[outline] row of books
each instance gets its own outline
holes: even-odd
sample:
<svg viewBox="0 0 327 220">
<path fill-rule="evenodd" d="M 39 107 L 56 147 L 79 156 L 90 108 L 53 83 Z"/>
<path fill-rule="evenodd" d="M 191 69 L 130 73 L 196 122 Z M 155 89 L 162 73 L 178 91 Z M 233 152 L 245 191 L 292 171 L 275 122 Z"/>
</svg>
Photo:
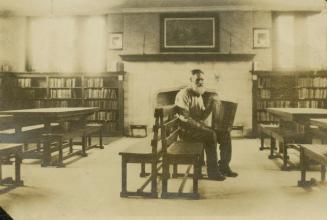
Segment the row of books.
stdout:
<svg viewBox="0 0 327 220">
<path fill-rule="evenodd" d="M 17 86 L 22 88 L 26 88 L 31 87 L 31 82 L 32 82 L 31 78 L 20 78 L 18 79 L 17 80 Z"/>
<path fill-rule="evenodd" d="M 49 81 L 49 87 L 52 88 L 70 88 L 78 86 L 81 86 L 80 83 L 78 85 L 76 78 L 50 78 Z"/>
<path fill-rule="evenodd" d="M 310 98 L 323 99 L 327 98 L 327 89 L 316 89 L 300 88 L 302 89 L 298 89 L 298 98 L 301 99 L 306 99 Z"/>
<path fill-rule="evenodd" d="M 291 107 L 291 101 L 281 100 L 274 100 L 270 101 L 258 101 L 257 104 L 257 109 L 261 109 L 270 108 L 284 108 Z"/>
<path fill-rule="evenodd" d="M 324 101 L 310 100 L 306 100 L 308 101 L 297 101 L 296 107 L 301 108 L 325 108 L 327 107 Z"/>
<path fill-rule="evenodd" d="M 297 87 L 327 87 L 327 77 L 313 77 L 315 78 L 310 77 L 306 77 L 304 78 L 299 78 L 297 81 Z"/>
<path fill-rule="evenodd" d="M 117 97 L 117 89 L 107 89 L 101 88 L 103 89 L 87 89 L 83 92 L 85 92 L 85 98 L 105 98 L 116 99 Z"/>
<path fill-rule="evenodd" d="M 85 104 L 85 106 L 92 107 L 99 107 L 101 109 L 110 109 L 117 110 L 118 108 L 118 102 L 114 100 L 105 101 L 97 100 L 88 100 L 84 102 Z"/>
<path fill-rule="evenodd" d="M 86 84 L 87 87 L 103 87 L 103 78 L 94 78 L 90 79 L 87 79 Z"/>
<path fill-rule="evenodd" d="M 68 90 L 65 89 L 61 90 L 50 90 L 49 92 L 50 98 L 79 98 L 83 97 L 81 95 L 81 91 L 72 90 Z"/>
<path fill-rule="evenodd" d="M 271 91 L 268 89 L 260 89 L 258 95 L 259 93 L 259 97 L 264 99 L 268 99 L 271 98 Z"/>
<path fill-rule="evenodd" d="M 257 121 L 262 121 L 260 122 L 265 121 L 274 121 L 274 117 L 270 114 L 266 112 L 257 112 Z"/>
<path fill-rule="evenodd" d="M 117 113 L 115 112 L 109 111 L 111 112 L 97 112 L 89 117 L 88 119 L 91 120 L 102 120 L 113 121 L 117 120 Z"/>
</svg>

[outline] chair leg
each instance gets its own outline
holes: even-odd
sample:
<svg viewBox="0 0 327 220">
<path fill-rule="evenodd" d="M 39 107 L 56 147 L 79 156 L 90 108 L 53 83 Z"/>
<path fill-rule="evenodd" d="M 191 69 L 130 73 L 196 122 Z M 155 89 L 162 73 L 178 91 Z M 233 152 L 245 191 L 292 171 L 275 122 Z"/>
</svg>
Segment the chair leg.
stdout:
<svg viewBox="0 0 327 220">
<path fill-rule="evenodd" d="M 166 159 L 163 159 L 163 168 L 162 173 L 163 171 L 162 176 L 162 193 L 161 198 L 167 198 L 168 186 L 169 170 L 169 166 L 168 162 L 164 161 Z"/>
<path fill-rule="evenodd" d="M 141 164 L 141 170 L 140 177 L 146 177 L 145 163 L 143 161 Z"/>
<path fill-rule="evenodd" d="M 157 182 L 157 166 L 156 159 L 153 159 L 151 166 L 151 192 L 153 197 L 156 198 L 158 197 Z"/>
</svg>

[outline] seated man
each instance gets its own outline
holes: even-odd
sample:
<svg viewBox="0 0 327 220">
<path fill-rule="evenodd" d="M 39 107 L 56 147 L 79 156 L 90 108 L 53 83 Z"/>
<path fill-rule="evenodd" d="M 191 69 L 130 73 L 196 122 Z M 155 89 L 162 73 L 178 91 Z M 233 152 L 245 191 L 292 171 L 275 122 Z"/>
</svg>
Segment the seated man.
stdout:
<svg viewBox="0 0 327 220">
<path fill-rule="evenodd" d="M 210 97 L 208 103 L 204 104 L 202 95 L 205 93 L 204 84 L 204 73 L 198 69 L 191 70 L 190 81 L 190 85 L 187 87 L 179 91 L 176 97 L 175 102 L 179 109 L 179 117 L 181 121 L 181 138 L 186 141 L 203 142 L 206 154 L 207 162 L 207 173 L 209 179 L 214 180 L 223 181 L 226 175 L 228 177 L 236 177 L 238 174 L 232 171 L 229 166 L 231 159 L 231 140 L 229 132 L 224 133 L 218 132 L 207 126 L 204 121 L 209 115 L 218 100 L 217 96 Z M 220 144 L 220 160 L 217 164 L 218 159 L 217 156 L 217 140 Z"/>
</svg>

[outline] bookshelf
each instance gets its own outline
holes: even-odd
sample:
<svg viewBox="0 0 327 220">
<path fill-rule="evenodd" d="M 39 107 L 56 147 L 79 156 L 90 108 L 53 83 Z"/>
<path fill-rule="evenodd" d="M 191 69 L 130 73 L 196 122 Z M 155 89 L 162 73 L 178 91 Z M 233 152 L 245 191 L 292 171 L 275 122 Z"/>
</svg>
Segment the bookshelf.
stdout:
<svg viewBox="0 0 327 220">
<path fill-rule="evenodd" d="M 266 108 L 272 107 L 281 108 L 286 107 L 313 108 L 327 108 L 327 71 L 260 71 L 253 71 L 253 126 L 253 132 L 254 136 L 257 136 L 257 127 L 260 123 L 264 124 L 279 123 L 271 115 L 266 112 Z"/>
<path fill-rule="evenodd" d="M 96 123 L 100 121 L 105 121 L 104 132 L 115 133 L 121 133 L 123 129 L 123 94 L 122 75 L 113 74 L 109 75 L 85 76 L 84 79 L 84 106 L 95 107 L 99 107 L 100 111 L 90 117 L 89 120 Z"/>
<path fill-rule="evenodd" d="M 48 107 L 77 107 L 81 106 L 90 107 L 99 107 L 100 111 L 87 119 L 91 123 L 104 123 L 104 136 L 118 136 L 123 135 L 124 114 L 123 101 L 123 78 L 124 72 L 107 72 L 109 73 L 89 74 L 82 73 L 71 75 L 66 75 L 55 73 L 0 73 L 0 101 L 2 110 L 9 109 L 37 108 Z"/>
</svg>

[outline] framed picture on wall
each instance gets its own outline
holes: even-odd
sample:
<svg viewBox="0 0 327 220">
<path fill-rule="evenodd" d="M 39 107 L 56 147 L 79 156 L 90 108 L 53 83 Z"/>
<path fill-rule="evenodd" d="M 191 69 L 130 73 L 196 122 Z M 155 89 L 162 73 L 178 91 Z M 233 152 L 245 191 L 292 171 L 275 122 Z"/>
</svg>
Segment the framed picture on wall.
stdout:
<svg viewBox="0 0 327 220">
<path fill-rule="evenodd" d="M 218 18 L 216 15 L 208 14 L 162 14 L 160 18 L 160 41 L 161 51 L 173 52 L 194 51 L 218 51 Z"/>
<path fill-rule="evenodd" d="M 253 48 L 269 48 L 270 46 L 270 30 L 266 28 L 254 28 L 253 31 Z"/>
<path fill-rule="evenodd" d="M 116 33 L 109 33 L 108 48 L 112 50 L 122 50 L 123 48 L 123 33 L 119 32 L 114 32 Z"/>
</svg>

